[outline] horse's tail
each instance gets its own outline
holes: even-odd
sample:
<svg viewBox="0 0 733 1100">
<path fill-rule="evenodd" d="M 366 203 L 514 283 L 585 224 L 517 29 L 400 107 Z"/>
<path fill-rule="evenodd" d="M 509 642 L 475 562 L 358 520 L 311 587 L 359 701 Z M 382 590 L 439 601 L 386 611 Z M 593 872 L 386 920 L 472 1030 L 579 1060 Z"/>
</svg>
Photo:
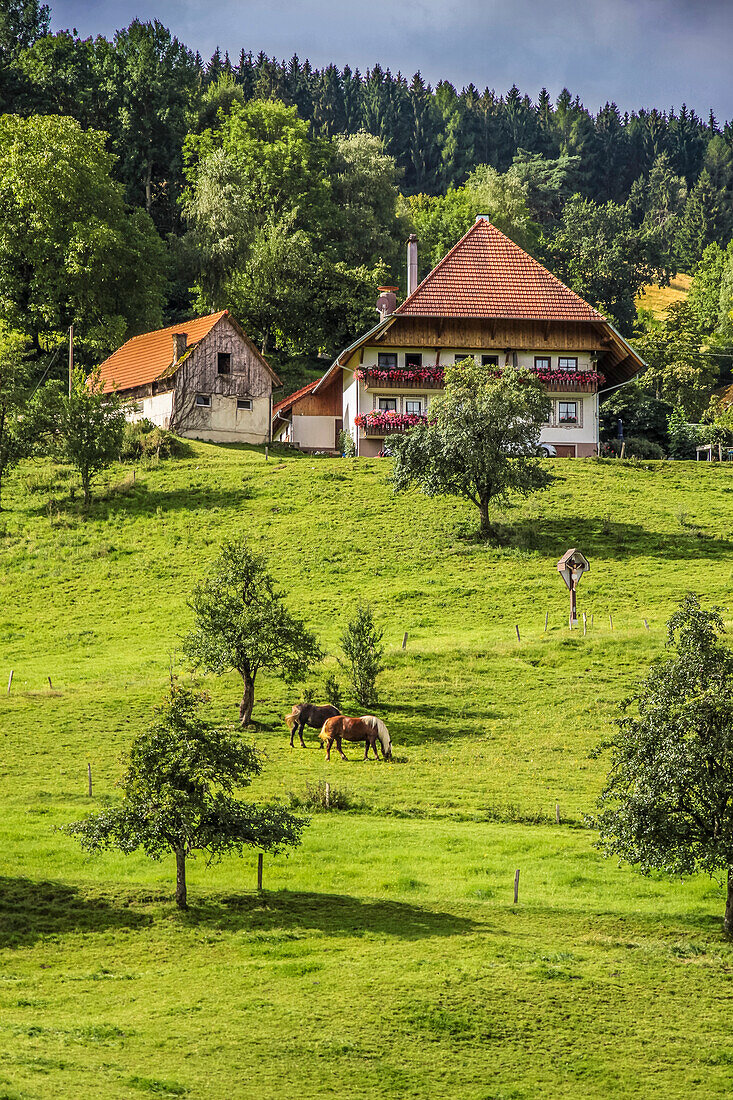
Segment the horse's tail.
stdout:
<svg viewBox="0 0 733 1100">
<path fill-rule="evenodd" d="M 385 759 L 391 759 L 392 753 L 392 745 L 388 729 L 385 723 L 374 716 L 364 716 L 362 720 L 371 726 L 376 732 L 379 738 Z"/>
<path fill-rule="evenodd" d="M 285 722 L 289 729 L 292 730 L 297 721 L 297 716 L 291 713 L 285 717 Z"/>
<path fill-rule="evenodd" d="M 323 741 L 329 740 L 331 739 L 331 735 L 330 731 L 326 729 L 327 725 L 332 719 L 332 717 L 328 717 L 324 722 L 319 733 L 319 739 Z"/>
</svg>

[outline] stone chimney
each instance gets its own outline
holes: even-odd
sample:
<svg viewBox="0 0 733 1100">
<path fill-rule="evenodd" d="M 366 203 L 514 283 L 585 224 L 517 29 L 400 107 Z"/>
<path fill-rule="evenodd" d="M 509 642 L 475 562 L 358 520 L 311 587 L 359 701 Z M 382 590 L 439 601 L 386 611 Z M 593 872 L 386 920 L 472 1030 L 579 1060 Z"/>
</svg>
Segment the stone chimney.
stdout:
<svg viewBox="0 0 733 1100">
<path fill-rule="evenodd" d="M 174 333 L 172 337 L 173 347 L 173 364 L 174 366 L 185 353 L 187 349 L 187 336 L 185 332 L 181 333 Z"/>
<path fill-rule="evenodd" d="M 408 239 L 407 246 L 407 296 L 409 297 L 417 287 L 418 283 L 418 270 L 417 237 L 415 234 L 411 234 Z"/>
<path fill-rule="evenodd" d="M 380 315 L 381 320 L 393 313 L 397 304 L 397 294 L 398 288 L 393 286 L 382 286 L 378 288 L 379 290 L 379 297 L 376 304 L 376 308 Z"/>
</svg>

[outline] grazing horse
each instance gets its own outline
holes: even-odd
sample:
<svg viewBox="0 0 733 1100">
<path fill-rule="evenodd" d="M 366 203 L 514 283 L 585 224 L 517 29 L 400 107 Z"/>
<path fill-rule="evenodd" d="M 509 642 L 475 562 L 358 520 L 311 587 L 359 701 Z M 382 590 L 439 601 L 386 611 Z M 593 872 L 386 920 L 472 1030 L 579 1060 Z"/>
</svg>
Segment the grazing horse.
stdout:
<svg viewBox="0 0 733 1100">
<path fill-rule="evenodd" d="M 381 745 L 384 759 L 392 759 L 392 746 L 387 726 L 379 719 L 374 716 L 364 716 L 357 718 L 339 716 L 329 718 L 323 725 L 319 737 L 326 747 L 326 759 L 330 761 L 330 752 L 333 742 L 343 759 L 347 759 L 342 750 L 341 739 L 354 742 L 366 741 L 364 760 L 368 759 L 369 748 L 373 748 L 374 756 L 379 760 L 379 756 L 376 745 L 378 740 Z"/>
<path fill-rule="evenodd" d="M 293 706 L 291 714 L 285 717 L 285 721 L 291 732 L 290 746 L 294 748 L 294 736 L 297 729 L 301 744 L 304 748 L 303 730 L 306 725 L 313 728 L 320 729 L 325 721 L 329 718 L 341 715 L 340 710 L 332 705 L 316 705 L 309 703 L 301 703 Z"/>
</svg>

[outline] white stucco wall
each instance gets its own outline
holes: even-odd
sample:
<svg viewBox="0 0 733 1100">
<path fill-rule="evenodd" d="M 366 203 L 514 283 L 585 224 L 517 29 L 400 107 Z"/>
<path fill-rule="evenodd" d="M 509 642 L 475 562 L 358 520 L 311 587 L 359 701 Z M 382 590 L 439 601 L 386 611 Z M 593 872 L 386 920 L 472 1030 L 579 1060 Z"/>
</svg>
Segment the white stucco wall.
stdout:
<svg viewBox="0 0 733 1100">
<path fill-rule="evenodd" d="M 296 445 L 307 449 L 331 450 L 335 449 L 335 433 L 336 417 L 325 415 L 304 415 L 294 414 L 292 420 L 292 428 L 290 441 Z"/>
<path fill-rule="evenodd" d="M 259 444 L 266 442 L 269 437 L 270 407 L 270 398 L 252 398 L 253 410 L 237 410 L 237 397 L 211 394 L 211 408 L 197 406 L 191 417 L 192 424 L 182 434 L 188 437 L 213 442 L 241 442 Z"/>
<path fill-rule="evenodd" d="M 599 440 L 598 398 L 596 393 L 551 390 L 549 394 L 552 402 L 552 410 L 549 424 L 542 429 L 540 441 L 560 445 L 574 445 L 585 454 L 595 450 Z M 406 412 L 405 401 L 422 399 L 424 412 L 440 390 L 430 389 L 387 387 L 376 382 L 367 389 L 362 381 L 358 385 L 358 409 L 361 414 L 379 408 L 379 396 L 396 397 L 397 412 Z M 551 369 L 558 369 L 558 357 L 577 358 L 577 371 L 590 370 L 594 365 L 589 351 L 538 352 L 530 351 L 517 352 L 517 365 L 521 367 L 535 367 L 535 354 L 551 358 Z M 480 355 L 497 355 L 500 367 L 505 364 L 507 357 L 504 349 L 487 349 L 468 351 L 458 348 L 441 349 L 439 366 L 452 365 L 456 356 L 463 358 L 475 356 L 480 363 Z M 435 366 L 435 351 L 420 348 L 399 348 L 397 352 L 397 368 L 405 368 L 405 354 L 412 351 L 422 353 L 422 366 Z M 576 402 L 579 421 L 575 425 L 559 424 L 559 402 Z M 357 383 L 353 380 L 349 387 L 344 389 L 344 419 L 346 427 L 347 407 L 351 415 L 348 424 L 353 425 L 357 401 L 356 397 Z M 361 369 L 377 366 L 379 353 L 388 350 L 375 347 L 365 347 Z M 361 431 L 361 444 L 368 439 Z M 375 437 L 369 437 L 370 444 Z"/>
<path fill-rule="evenodd" d="M 128 404 L 125 408 L 125 415 L 128 420 L 134 422 L 145 419 L 165 429 L 169 428 L 173 405 L 173 390 L 139 399 Z"/>
</svg>

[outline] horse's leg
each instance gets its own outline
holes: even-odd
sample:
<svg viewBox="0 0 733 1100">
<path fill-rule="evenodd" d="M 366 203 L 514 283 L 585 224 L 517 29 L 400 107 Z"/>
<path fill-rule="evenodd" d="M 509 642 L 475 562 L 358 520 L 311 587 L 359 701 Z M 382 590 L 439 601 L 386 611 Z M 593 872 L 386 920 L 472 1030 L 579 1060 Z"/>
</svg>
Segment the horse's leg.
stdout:
<svg viewBox="0 0 733 1100">
<path fill-rule="evenodd" d="M 332 742 L 332 739 L 328 738 L 330 739 L 321 742 L 322 748 L 325 744 L 326 752 L 326 758 L 327 762 L 330 762 L 330 754 Z"/>
<path fill-rule="evenodd" d="M 291 735 L 290 740 L 290 748 L 294 747 L 295 722 L 290 728 Z"/>
<path fill-rule="evenodd" d="M 305 725 L 305 720 L 298 725 L 298 731 L 300 742 L 302 747 L 306 747 L 303 736 L 303 732 Z"/>
<path fill-rule="evenodd" d="M 338 751 L 341 755 L 342 759 L 347 760 L 347 758 L 344 753 L 342 749 L 342 741 L 341 737 L 337 735 L 336 738 L 336 744 Z"/>
<path fill-rule="evenodd" d="M 380 759 L 378 749 L 379 740 L 378 742 L 378 736 L 375 737 L 372 743 L 372 746 L 375 758 L 378 760 Z"/>
</svg>

